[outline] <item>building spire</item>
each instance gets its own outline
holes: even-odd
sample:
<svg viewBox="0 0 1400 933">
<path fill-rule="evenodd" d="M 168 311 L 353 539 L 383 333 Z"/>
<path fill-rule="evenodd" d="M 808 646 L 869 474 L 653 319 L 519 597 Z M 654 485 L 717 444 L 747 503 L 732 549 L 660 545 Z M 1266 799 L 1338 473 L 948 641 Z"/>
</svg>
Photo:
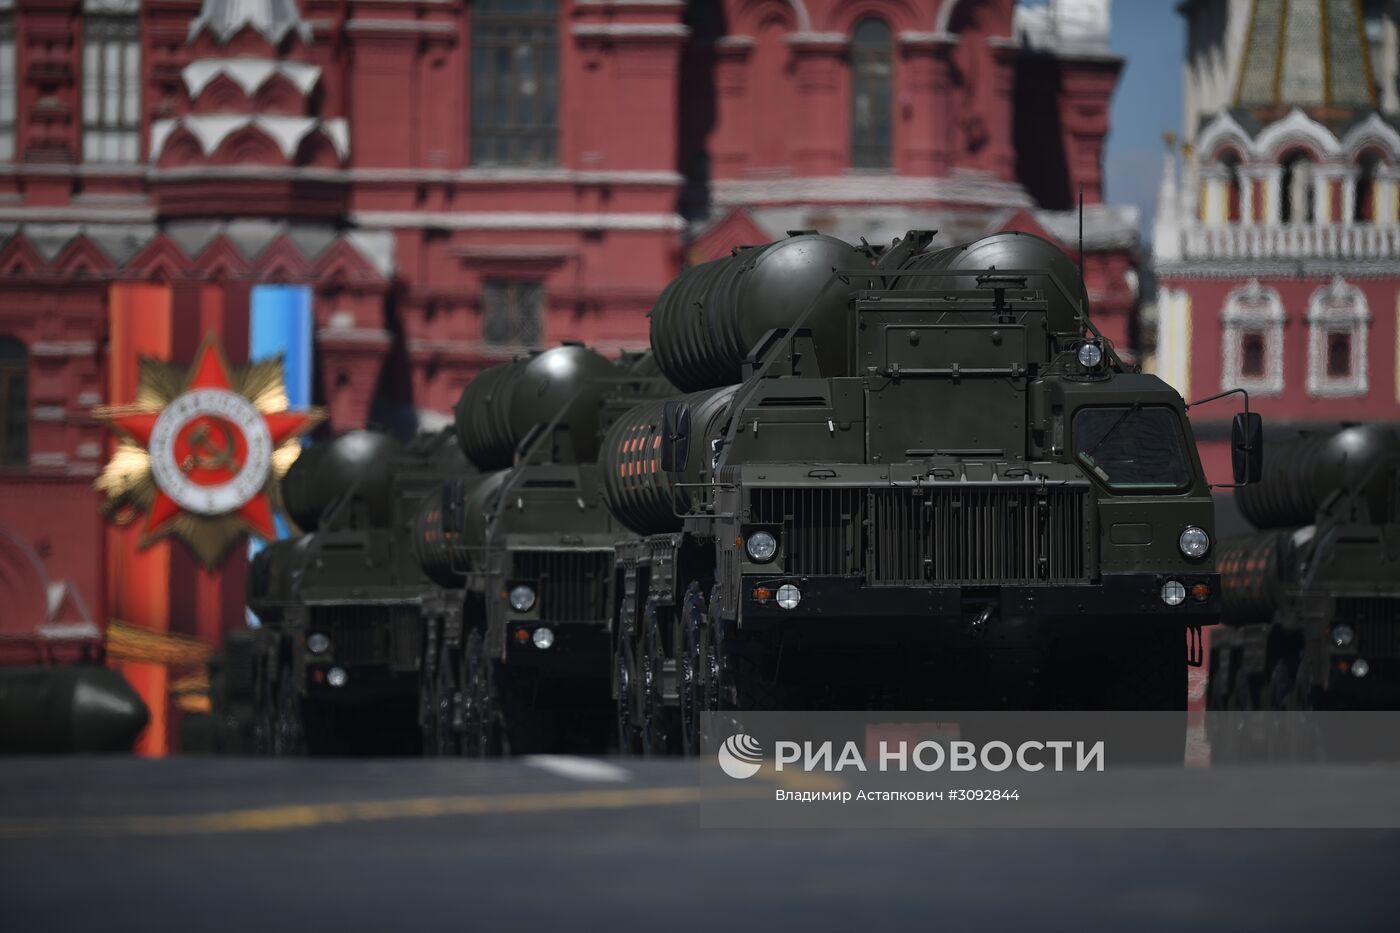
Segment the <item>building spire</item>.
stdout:
<svg viewBox="0 0 1400 933">
<path fill-rule="evenodd" d="M 1181 206 L 1178 184 L 1178 165 L 1175 134 L 1168 132 L 1163 137 L 1165 150 L 1163 167 L 1154 220 L 1153 241 L 1157 261 L 1174 261 L 1180 258 Z"/>
<path fill-rule="evenodd" d="M 222 46 L 245 28 L 251 27 L 273 45 L 277 45 L 291 32 L 296 32 L 305 44 L 311 41 L 310 25 L 300 16 L 296 0 L 204 0 L 201 11 L 191 23 L 189 37 L 191 41 L 202 31 L 206 31 Z"/>
<path fill-rule="evenodd" d="M 1341 116 L 1354 111 L 1378 108 L 1360 5 L 1352 0 L 1252 0 L 1236 89 L 1236 106 L 1252 109 L 1301 108 L 1322 111 L 1321 116 Z"/>
</svg>

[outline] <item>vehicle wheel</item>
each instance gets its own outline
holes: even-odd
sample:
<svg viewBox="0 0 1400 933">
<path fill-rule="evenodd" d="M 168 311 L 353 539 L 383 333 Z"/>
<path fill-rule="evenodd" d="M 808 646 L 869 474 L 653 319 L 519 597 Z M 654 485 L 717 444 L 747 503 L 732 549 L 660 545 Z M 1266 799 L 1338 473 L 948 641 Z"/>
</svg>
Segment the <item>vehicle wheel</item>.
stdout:
<svg viewBox="0 0 1400 933">
<path fill-rule="evenodd" d="M 1211 652 L 1207 698 L 1207 710 L 1226 710 L 1230 691 L 1230 672 L 1229 668 L 1230 656 L 1228 649 L 1216 649 Z"/>
<path fill-rule="evenodd" d="M 494 676 L 494 663 L 486 654 L 483 631 L 475 629 L 468 636 L 463 659 L 464 681 L 464 692 L 463 714 L 465 754 L 472 757 L 493 757 L 502 753 L 499 705 Z"/>
<path fill-rule="evenodd" d="M 1233 736 L 1232 750 L 1237 761 L 1256 763 L 1266 760 L 1270 750 L 1269 721 L 1270 714 L 1260 711 L 1260 698 L 1249 673 L 1243 670 L 1235 672 L 1229 704 L 1231 715 L 1227 717 Z"/>
<path fill-rule="evenodd" d="M 1300 712 L 1310 712 L 1318 708 L 1318 696 L 1312 681 L 1311 664 L 1305 649 L 1300 655 L 1293 677 L 1293 694 L 1290 700 L 1290 709 Z"/>
<path fill-rule="evenodd" d="M 622 755 L 640 754 L 641 746 L 639 730 L 639 702 L 636 690 L 636 667 L 631 633 L 623 629 L 618 636 L 614 651 L 614 677 L 617 695 L 616 701 L 618 749 Z"/>
<path fill-rule="evenodd" d="M 641 751 L 644 756 L 668 755 L 671 736 L 663 695 L 663 667 L 665 660 L 657 609 L 655 602 L 649 602 L 644 616 L 638 655 L 639 664 L 637 688 L 639 692 L 640 708 Z"/>
<path fill-rule="evenodd" d="M 698 581 L 693 581 L 687 590 L 685 601 L 678 616 L 675 643 L 677 650 L 677 679 L 679 707 L 679 732 L 680 752 L 685 755 L 698 755 L 700 751 L 700 715 L 706 703 L 701 650 L 702 635 L 708 614 L 707 602 Z"/>
<path fill-rule="evenodd" d="M 1269 755 L 1271 760 L 1316 762 L 1324 758 L 1322 740 L 1315 721 L 1309 714 L 1312 701 L 1312 691 L 1305 659 L 1289 654 L 1279 659 L 1272 669 L 1269 687 L 1272 715 Z"/>
<path fill-rule="evenodd" d="M 442 754 L 437 741 L 438 729 L 437 717 L 438 711 L 438 680 L 435 621 L 424 618 L 423 623 L 424 630 L 423 651 L 420 661 L 418 684 L 418 717 L 421 735 L 421 751 L 424 756 L 438 756 Z"/>
<path fill-rule="evenodd" d="M 252 751 L 254 755 L 267 757 L 274 754 L 274 737 L 276 730 L 276 713 L 275 694 L 276 686 L 266 663 L 262 662 L 257 665 L 253 681 L 254 687 L 252 700 L 253 710 L 251 734 Z"/>
<path fill-rule="evenodd" d="M 1183 633 L 1179 630 L 1143 632 L 1128 648 L 1129 657 L 1137 658 L 1136 663 L 1125 663 L 1116 668 L 1110 664 L 1104 666 L 1111 670 L 1108 710 L 1136 711 L 1132 735 L 1123 737 L 1115 757 L 1129 762 L 1180 767 L 1184 765 L 1186 746 L 1188 671 Z"/>
<path fill-rule="evenodd" d="M 1293 704 L 1296 694 L 1295 678 L 1297 674 L 1297 660 L 1290 656 L 1286 656 L 1276 661 L 1271 671 L 1268 688 L 1269 708 L 1275 711 L 1285 711 Z"/>
<path fill-rule="evenodd" d="M 1210 749 L 1210 760 L 1214 765 L 1234 760 L 1233 735 L 1228 707 L 1232 686 L 1231 654 L 1229 648 L 1215 648 L 1210 655 L 1210 666 L 1205 723 L 1206 738 Z"/>
<path fill-rule="evenodd" d="M 732 621 L 720 619 L 716 615 L 711 617 L 709 629 L 715 653 L 717 689 L 719 708 L 743 710 L 779 710 L 784 708 L 780 689 L 769 670 L 768 651 L 764 645 L 740 634 Z"/>
<path fill-rule="evenodd" d="M 460 661 L 455 652 L 444 643 L 440 646 L 434 677 L 432 721 L 434 727 L 432 753 L 439 756 L 460 756 L 463 752 L 463 693 L 457 673 L 460 669 Z"/>
<path fill-rule="evenodd" d="M 699 657 L 699 708 L 705 712 L 714 712 L 721 709 L 722 685 L 722 669 L 719 639 L 719 588 L 717 584 L 712 590 L 707 604 L 704 622 L 700 634 Z"/>
<path fill-rule="evenodd" d="M 295 678 L 293 665 L 288 662 L 281 665 L 278 678 L 276 719 L 272 735 L 272 753 L 279 757 L 303 756 L 307 752 L 303 702 Z"/>
</svg>

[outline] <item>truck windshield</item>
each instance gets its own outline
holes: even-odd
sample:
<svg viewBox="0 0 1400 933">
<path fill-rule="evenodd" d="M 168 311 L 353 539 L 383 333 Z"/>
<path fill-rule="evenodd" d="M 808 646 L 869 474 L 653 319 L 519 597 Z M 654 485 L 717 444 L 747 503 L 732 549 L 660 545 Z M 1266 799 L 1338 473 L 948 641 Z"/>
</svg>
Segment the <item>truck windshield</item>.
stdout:
<svg viewBox="0 0 1400 933">
<path fill-rule="evenodd" d="M 1090 408 L 1077 411 L 1074 420 L 1074 441 L 1078 461 L 1111 488 L 1137 490 L 1169 490 L 1182 488 L 1190 483 L 1191 473 L 1177 416 L 1170 408 L 1134 405 Z"/>
</svg>

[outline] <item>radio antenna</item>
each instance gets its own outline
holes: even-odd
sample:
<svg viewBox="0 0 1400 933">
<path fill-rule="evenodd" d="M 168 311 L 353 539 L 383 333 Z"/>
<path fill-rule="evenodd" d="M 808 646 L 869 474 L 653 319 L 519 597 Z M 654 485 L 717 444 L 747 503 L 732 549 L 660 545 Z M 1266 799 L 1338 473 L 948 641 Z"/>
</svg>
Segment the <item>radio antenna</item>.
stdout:
<svg viewBox="0 0 1400 933">
<path fill-rule="evenodd" d="M 1079 269 L 1081 277 L 1081 282 L 1084 278 L 1084 254 L 1083 231 L 1083 188 L 1081 184 L 1079 188 L 1078 203 L 1078 235 Z"/>
</svg>

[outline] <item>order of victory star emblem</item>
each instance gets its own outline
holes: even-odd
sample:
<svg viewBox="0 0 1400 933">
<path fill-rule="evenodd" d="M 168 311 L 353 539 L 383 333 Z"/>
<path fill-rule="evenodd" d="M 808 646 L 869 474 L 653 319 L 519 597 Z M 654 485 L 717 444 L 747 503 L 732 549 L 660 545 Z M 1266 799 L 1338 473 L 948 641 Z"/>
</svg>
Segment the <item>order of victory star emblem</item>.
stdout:
<svg viewBox="0 0 1400 933">
<path fill-rule="evenodd" d="M 202 345 L 190 371 L 151 358 L 142 358 L 137 399 L 131 406 L 105 406 L 95 411 L 122 439 L 95 486 L 106 495 L 104 510 L 118 524 L 128 524 L 144 513 L 143 546 L 170 535 L 181 538 L 208 568 L 218 564 L 244 532 L 271 539 L 276 535 L 272 509 L 279 496 L 278 482 L 300 451 L 299 438 L 323 419 L 321 410 L 289 411 L 280 358 L 231 370 L 211 334 Z"/>
</svg>

